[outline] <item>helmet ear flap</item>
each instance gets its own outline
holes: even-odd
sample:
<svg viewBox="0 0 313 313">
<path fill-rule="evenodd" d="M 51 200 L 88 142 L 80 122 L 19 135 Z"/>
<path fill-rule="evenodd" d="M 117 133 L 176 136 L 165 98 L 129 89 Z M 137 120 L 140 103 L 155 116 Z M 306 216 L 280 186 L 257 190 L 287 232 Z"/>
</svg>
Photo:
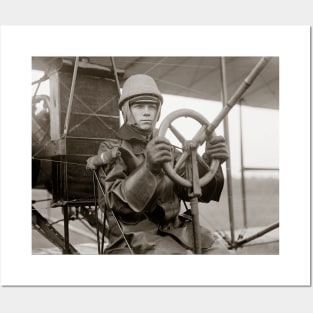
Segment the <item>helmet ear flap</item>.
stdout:
<svg viewBox="0 0 313 313">
<path fill-rule="evenodd" d="M 126 116 L 124 109 L 123 111 L 123 106 L 121 110 L 122 111 L 122 115 L 124 122 L 127 122 L 127 114 Z"/>
<path fill-rule="evenodd" d="M 130 109 L 129 100 L 126 100 L 123 104 L 121 108 L 123 118 L 125 123 L 131 124 L 135 124 L 135 121 L 133 117 L 132 113 Z"/>
<path fill-rule="evenodd" d="M 156 121 L 160 121 L 159 120 L 161 113 L 161 105 L 162 105 L 161 103 L 158 107 L 158 110 L 156 116 Z"/>
</svg>

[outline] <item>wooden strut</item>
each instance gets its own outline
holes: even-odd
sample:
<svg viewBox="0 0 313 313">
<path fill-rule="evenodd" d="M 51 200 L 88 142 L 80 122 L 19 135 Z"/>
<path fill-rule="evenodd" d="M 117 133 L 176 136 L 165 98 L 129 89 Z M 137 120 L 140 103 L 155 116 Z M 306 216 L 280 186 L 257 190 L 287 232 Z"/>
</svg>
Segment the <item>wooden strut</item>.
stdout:
<svg viewBox="0 0 313 313">
<path fill-rule="evenodd" d="M 229 219 L 230 225 L 231 243 L 235 242 L 234 241 L 234 228 L 235 228 L 234 224 L 234 219 L 233 198 L 232 181 L 231 176 L 232 178 L 231 169 L 231 164 L 230 160 L 231 156 L 228 157 L 230 158 L 225 161 L 226 167 L 227 186 L 228 198 L 228 203 Z M 223 107 L 225 107 L 228 99 L 227 90 L 226 69 L 226 65 L 225 58 L 221 57 L 220 65 L 221 69 L 221 82 L 222 94 L 221 92 Z M 228 147 L 230 147 L 229 138 L 229 132 L 228 115 L 226 115 L 223 122 L 225 141 Z"/>
<path fill-rule="evenodd" d="M 120 86 L 118 77 L 117 72 L 117 71 L 114 59 L 113 57 L 110 57 L 111 62 L 114 75 L 116 84 L 116 86 L 119 97 L 121 96 Z"/>
<path fill-rule="evenodd" d="M 186 172 L 187 178 L 192 181 L 192 186 L 193 187 L 189 188 L 189 193 L 188 193 L 191 210 L 193 228 L 194 250 L 194 254 L 201 254 L 202 251 L 200 225 L 198 199 L 201 195 L 201 189 L 199 181 L 199 176 L 197 160 L 197 148 L 196 143 L 192 141 L 186 141 L 185 148 L 190 151 L 190 156 L 186 163 Z"/>
<path fill-rule="evenodd" d="M 79 64 L 79 57 L 76 57 L 75 62 L 72 81 L 69 100 L 67 108 L 67 112 L 66 114 L 64 128 L 64 132 L 63 136 L 66 137 L 68 133 L 69 129 L 70 118 L 72 107 L 76 82 L 78 66 Z M 67 204 L 63 207 L 64 217 L 64 228 L 65 250 L 65 254 L 69 254 L 70 253 L 69 232 L 69 215 L 68 210 L 69 208 Z M 66 176 L 67 170 L 67 164 L 65 163 L 63 167 L 63 174 L 65 178 L 64 187 L 66 201 L 68 198 L 68 189 L 67 174 Z M 62 159 L 66 158 L 62 155 Z"/>
<path fill-rule="evenodd" d="M 234 244 L 235 249 L 236 248 L 242 246 L 242 245 L 260 237 L 269 232 L 279 227 L 279 222 L 277 222 L 275 223 L 270 225 L 264 229 L 244 239 L 236 241 Z"/>
<path fill-rule="evenodd" d="M 77 73 L 79 62 L 79 57 L 76 57 L 75 62 L 72 81 L 70 92 L 69 102 L 68 103 L 66 117 L 64 128 L 64 136 L 66 136 L 68 132 L 71 112 L 73 100 L 75 87 L 76 83 Z"/>
<path fill-rule="evenodd" d="M 49 223 L 47 219 L 42 216 L 33 206 L 32 208 L 32 223 L 35 229 L 52 243 L 60 249 L 61 249 L 64 254 L 79 254 L 79 253 L 75 248 L 75 247 L 70 244 L 66 250 L 65 245 L 65 240 L 63 236 Z"/>
</svg>

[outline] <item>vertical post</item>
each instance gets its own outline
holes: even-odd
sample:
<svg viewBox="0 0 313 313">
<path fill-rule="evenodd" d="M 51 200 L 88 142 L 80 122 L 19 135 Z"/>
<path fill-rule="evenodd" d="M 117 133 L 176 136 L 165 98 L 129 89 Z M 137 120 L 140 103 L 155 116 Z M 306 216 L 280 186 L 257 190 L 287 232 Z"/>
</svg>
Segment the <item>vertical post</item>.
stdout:
<svg viewBox="0 0 313 313">
<path fill-rule="evenodd" d="M 187 148 L 190 152 L 189 158 L 186 163 L 186 174 L 188 178 L 192 180 L 192 186 L 189 190 L 188 195 L 190 199 L 190 203 L 192 219 L 194 245 L 193 249 L 195 254 L 201 254 L 202 250 L 201 238 L 200 225 L 199 211 L 198 204 L 198 197 L 201 196 L 201 188 L 199 184 L 199 176 L 197 160 L 196 146 L 193 142 L 189 142 Z"/>
<path fill-rule="evenodd" d="M 242 112 L 242 98 L 239 103 L 240 117 L 240 151 L 241 171 L 241 189 L 242 193 L 243 213 L 243 220 L 244 228 L 247 228 L 247 216 L 246 201 L 246 197 L 245 178 L 244 172 L 245 168 L 244 163 L 244 158 L 243 139 Z"/>
<path fill-rule="evenodd" d="M 61 171 L 61 175 L 60 179 L 62 180 L 61 184 L 63 184 L 63 188 L 61 190 L 62 204 L 63 208 L 64 222 L 64 249 L 63 253 L 66 254 L 70 254 L 69 235 L 69 216 L 68 195 L 68 191 L 67 170 L 67 157 L 63 155 L 62 157 L 61 155 L 61 161 L 60 165 L 62 169 Z"/>
<path fill-rule="evenodd" d="M 201 237 L 200 228 L 199 213 L 198 202 L 198 198 L 195 196 L 190 199 L 190 203 L 191 211 L 193 226 L 194 246 L 194 253 L 197 254 L 201 254 Z"/>
<path fill-rule="evenodd" d="M 74 68 L 72 81 L 70 93 L 69 101 L 68 103 L 66 116 L 65 120 L 64 131 L 64 135 L 66 136 L 68 132 L 69 126 L 70 117 L 73 100 L 75 87 L 76 82 L 77 72 L 79 61 L 79 57 L 76 57 L 75 62 Z"/>
<path fill-rule="evenodd" d="M 62 195 L 62 200 L 64 203 L 64 196 L 65 198 L 65 206 L 63 203 L 64 225 L 64 234 L 65 246 L 64 251 L 65 255 L 70 253 L 69 242 L 69 207 L 67 201 L 68 203 L 68 188 L 67 173 L 68 169 L 67 166 L 66 145 L 65 147 L 65 157 L 63 156 L 62 158 L 64 162 L 63 171 L 63 175 L 61 176 L 61 180 L 64 179 L 64 183 L 63 188 L 64 193 Z M 66 137 L 68 133 L 71 112 L 73 100 L 76 81 L 79 62 L 79 57 L 76 57 L 75 62 L 72 81 L 71 86 L 69 100 L 67 108 L 67 111 L 65 119 L 64 130 L 64 136 Z"/>
<path fill-rule="evenodd" d="M 69 237 L 69 209 L 68 204 L 64 204 L 66 205 L 63 205 L 64 223 L 64 249 L 63 253 L 66 254 L 70 254 Z"/>
<path fill-rule="evenodd" d="M 112 66 L 115 79 L 116 83 L 116 85 L 119 97 L 121 94 L 119 80 L 118 78 L 117 71 L 114 59 L 113 57 L 110 57 L 111 62 Z"/>
<path fill-rule="evenodd" d="M 231 240 L 231 244 L 233 244 L 235 240 L 234 237 L 234 227 L 233 198 L 232 183 L 231 166 L 230 157 L 226 162 L 226 174 L 227 180 L 228 200 L 229 216 L 230 224 Z M 221 63 L 220 61 L 221 69 L 221 78 L 222 94 L 222 98 L 223 106 L 224 108 L 227 104 L 228 97 L 227 92 L 226 73 L 226 69 L 225 58 L 221 56 Z M 228 116 L 227 114 L 224 118 L 223 123 L 225 140 L 228 147 L 230 147 L 229 142 L 229 131 L 228 120 Z"/>
</svg>

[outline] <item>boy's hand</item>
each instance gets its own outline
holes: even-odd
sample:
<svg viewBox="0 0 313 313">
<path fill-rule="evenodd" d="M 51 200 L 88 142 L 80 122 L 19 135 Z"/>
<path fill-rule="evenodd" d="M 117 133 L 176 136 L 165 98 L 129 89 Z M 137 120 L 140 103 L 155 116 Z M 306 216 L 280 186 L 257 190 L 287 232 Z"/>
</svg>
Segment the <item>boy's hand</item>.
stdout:
<svg viewBox="0 0 313 313">
<path fill-rule="evenodd" d="M 154 137 L 148 144 L 146 148 L 147 155 L 146 160 L 146 165 L 149 170 L 154 174 L 158 174 L 161 170 L 163 163 L 168 162 L 170 162 L 172 158 L 171 153 L 171 147 L 170 143 L 166 138 L 160 137 Z"/>
<path fill-rule="evenodd" d="M 215 136 L 210 138 L 210 139 L 206 141 L 205 152 L 206 155 L 209 160 L 215 159 L 219 160 L 221 164 L 229 158 L 229 154 L 225 139 L 223 136 Z"/>
</svg>

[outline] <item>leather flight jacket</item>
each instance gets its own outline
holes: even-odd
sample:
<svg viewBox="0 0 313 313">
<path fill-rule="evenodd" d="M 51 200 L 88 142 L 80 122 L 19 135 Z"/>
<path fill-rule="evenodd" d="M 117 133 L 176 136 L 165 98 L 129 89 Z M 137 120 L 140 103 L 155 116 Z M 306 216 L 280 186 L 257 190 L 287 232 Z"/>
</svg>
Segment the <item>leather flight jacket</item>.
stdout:
<svg viewBox="0 0 313 313">
<path fill-rule="evenodd" d="M 130 241 L 135 253 L 142 254 L 183 254 L 192 249 L 192 232 L 190 220 L 182 217 L 180 204 L 181 200 L 188 201 L 188 188 L 176 185 L 162 170 L 158 175 L 153 174 L 145 165 L 146 146 L 151 138 L 138 134 L 128 125 L 123 125 L 118 132 L 120 139 L 112 139 L 104 141 L 100 146 L 98 153 L 110 154 L 114 151 L 119 151 L 115 158 L 109 157 L 107 163 L 98 169 L 99 178 L 105 194 L 98 190 L 100 208 L 106 212 L 109 229 L 109 244 L 105 253 L 128 253 L 123 237 L 112 213 L 113 211 L 124 231 L 126 237 Z M 220 166 L 215 176 L 206 186 L 202 187 L 202 194 L 198 201 L 202 202 L 218 201 L 225 181 Z M 209 249 L 216 239 L 215 235 L 202 227 L 201 232 L 203 249 Z M 179 156 L 179 152 L 173 150 L 173 159 Z M 199 163 L 200 176 L 203 169 Z"/>
</svg>

